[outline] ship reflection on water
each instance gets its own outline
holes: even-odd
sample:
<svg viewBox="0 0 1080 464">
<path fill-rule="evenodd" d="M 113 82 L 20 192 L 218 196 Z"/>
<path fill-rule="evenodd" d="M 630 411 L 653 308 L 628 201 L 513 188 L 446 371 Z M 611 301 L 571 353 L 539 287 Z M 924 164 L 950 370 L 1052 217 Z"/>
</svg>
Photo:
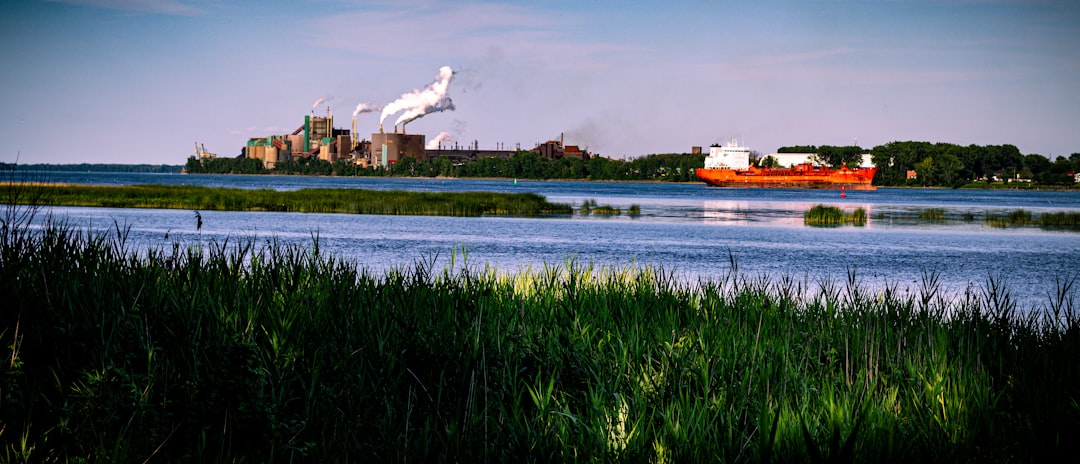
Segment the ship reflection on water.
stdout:
<svg viewBox="0 0 1080 464">
<path fill-rule="evenodd" d="M 805 226 L 803 217 L 804 213 L 820 202 L 792 202 L 788 201 L 780 202 L 741 200 L 709 200 L 703 202 L 703 218 L 705 223 L 714 223 L 726 225 L 761 225 L 799 227 Z M 862 208 L 866 211 L 868 218 L 866 224 L 859 227 L 871 227 L 873 223 L 872 219 L 873 205 L 867 204 L 845 203 L 836 206 L 846 213 L 850 213 L 858 208 Z"/>
</svg>

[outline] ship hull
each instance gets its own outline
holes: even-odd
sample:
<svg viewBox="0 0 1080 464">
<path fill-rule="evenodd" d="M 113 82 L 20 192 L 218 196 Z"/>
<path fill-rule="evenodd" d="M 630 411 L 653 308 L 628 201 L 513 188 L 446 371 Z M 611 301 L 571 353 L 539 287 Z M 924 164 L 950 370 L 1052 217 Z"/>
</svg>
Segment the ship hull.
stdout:
<svg viewBox="0 0 1080 464">
<path fill-rule="evenodd" d="M 720 169 L 697 169 L 695 173 L 699 179 L 712 186 L 740 188 L 789 188 L 822 189 L 877 190 L 871 183 L 878 168 L 863 168 L 851 169 L 844 167 L 839 169 L 817 168 L 807 165 L 790 168 L 750 168 L 746 170 Z"/>
</svg>

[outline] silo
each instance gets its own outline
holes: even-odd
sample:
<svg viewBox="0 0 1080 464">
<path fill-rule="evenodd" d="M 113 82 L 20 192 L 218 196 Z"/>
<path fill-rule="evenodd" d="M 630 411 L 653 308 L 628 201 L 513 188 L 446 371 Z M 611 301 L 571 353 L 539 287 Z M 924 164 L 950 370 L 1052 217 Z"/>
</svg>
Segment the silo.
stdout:
<svg viewBox="0 0 1080 464">
<path fill-rule="evenodd" d="M 292 152 L 301 153 L 308 151 L 310 149 L 305 148 L 303 135 L 295 134 L 297 135 L 290 135 L 286 136 L 289 145 Z"/>
<path fill-rule="evenodd" d="M 252 145 L 247 147 L 247 154 L 246 152 L 248 158 L 257 159 L 261 161 L 265 159 L 265 155 L 264 153 L 265 147 L 261 145 Z"/>
<path fill-rule="evenodd" d="M 264 167 L 267 169 L 273 169 L 276 164 L 278 160 L 278 149 L 273 146 L 266 146 L 265 149 L 263 161 Z"/>
</svg>

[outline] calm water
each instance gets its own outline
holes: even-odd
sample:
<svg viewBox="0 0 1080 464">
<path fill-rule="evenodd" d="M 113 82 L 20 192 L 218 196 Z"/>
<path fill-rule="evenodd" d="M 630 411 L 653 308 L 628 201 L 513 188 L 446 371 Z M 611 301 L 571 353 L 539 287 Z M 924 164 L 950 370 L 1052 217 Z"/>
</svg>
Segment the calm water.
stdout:
<svg viewBox="0 0 1080 464">
<path fill-rule="evenodd" d="M 1022 208 L 1032 211 L 1080 211 L 1080 193 L 885 189 L 869 192 L 849 192 L 845 200 L 834 191 L 716 189 L 697 184 L 648 184 L 487 180 L 373 179 L 266 176 L 216 176 L 149 174 L 48 173 L 51 181 L 118 185 L 146 183 L 202 185 L 289 190 L 312 187 L 343 187 L 437 191 L 537 192 L 556 202 L 579 203 L 586 199 L 623 208 L 633 204 L 641 205 L 642 217 L 464 218 L 202 211 L 203 227 L 198 232 L 192 210 L 132 210 L 97 208 L 55 208 L 52 212 L 78 225 L 111 230 L 115 221 L 131 228 L 131 243 L 140 247 L 180 241 L 184 243 L 254 237 L 260 241 L 309 244 L 317 233 L 321 249 L 353 260 L 372 270 L 408 265 L 419 259 L 435 259 L 444 264 L 453 250 L 465 249 L 472 265 L 490 264 L 505 272 L 575 260 L 605 265 L 658 264 L 688 280 L 720 276 L 730 269 L 729 255 L 737 260 L 740 271 L 753 274 L 790 275 L 813 284 L 827 278 L 841 283 L 852 269 L 865 285 L 876 286 L 888 282 L 915 289 L 924 273 L 937 272 L 948 291 L 960 292 L 970 285 L 981 286 L 989 276 L 1002 277 L 1025 306 L 1043 304 L 1058 278 L 1075 277 L 1080 267 L 1080 233 L 1028 229 L 998 229 L 954 220 L 946 225 L 900 220 L 874 220 L 879 213 L 893 218 L 931 207 L 946 209 L 950 215 L 1000 213 Z M 866 227 L 815 228 L 802 226 L 801 212 L 820 202 L 847 208 L 865 207 L 873 218 Z"/>
</svg>

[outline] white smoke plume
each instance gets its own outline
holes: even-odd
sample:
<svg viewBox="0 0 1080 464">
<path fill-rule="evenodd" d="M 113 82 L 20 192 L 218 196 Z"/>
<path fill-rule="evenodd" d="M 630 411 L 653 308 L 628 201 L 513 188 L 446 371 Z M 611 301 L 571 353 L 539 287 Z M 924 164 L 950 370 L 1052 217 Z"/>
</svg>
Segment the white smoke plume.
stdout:
<svg viewBox="0 0 1080 464">
<path fill-rule="evenodd" d="M 441 131 L 436 137 L 429 141 L 427 143 L 425 148 L 429 150 L 434 150 L 439 149 L 442 143 L 451 141 L 453 136 L 449 132 Z"/>
<path fill-rule="evenodd" d="M 449 97 L 445 97 L 432 105 L 414 109 L 407 111 L 400 116 L 395 123 L 395 126 L 405 124 L 421 117 L 427 114 L 449 110 L 454 111 L 456 108 L 452 101 Z"/>
<path fill-rule="evenodd" d="M 401 96 L 384 107 L 381 114 L 380 125 L 391 115 L 403 112 L 394 125 L 405 124 L 430 113 L 456 109 L 452 101 L 447 95 L 449 86 L 455 72 L 448 66 L 442 66 L 435 80 L 422 90 L 414 90 Z"/>
<path fill-rule="evenodd" d="M 373 103 L 367 102 L 360 102 L 357 106 L 353 114 L 354 118 L 361 114 L 382 110 L 382 107 Z"/>
<path fill-rule="evenodd" d="M 334 97 L 331 95 L 330 95 L 318 98 L 312 106 L 312 111 L 314 111 L 319 105 L 323 103 L 332 100 Z"/>
</svg>

